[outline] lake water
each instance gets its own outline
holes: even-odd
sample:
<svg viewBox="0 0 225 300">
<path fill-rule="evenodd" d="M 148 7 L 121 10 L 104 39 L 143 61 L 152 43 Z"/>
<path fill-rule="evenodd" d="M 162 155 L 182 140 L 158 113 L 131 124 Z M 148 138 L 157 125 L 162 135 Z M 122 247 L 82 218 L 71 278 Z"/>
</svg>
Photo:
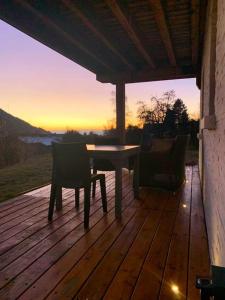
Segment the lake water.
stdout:
<svg viewBox="0 0 225 300">
<path fill-rule="evenodd" d="M 104 131 L 102 130 L 78 130 L 80 131 L 76 130 L 81 134 L 90 134 L 88 133 L 92 132 L 99 135 L 103 135 Z M 67 131 L 59 130 L 54 130 L 56 131 L 52 131 L 52 133 L 61 134 L 63 134 Z"/>
<path fill-rule="evenodd" d="M 25 136 L 19 137 L 20 139 L 21 140 L 26 143 L 39 143 L 43 144 L 47 146 L 49 146 L 53 143 L 51 142 L 61 142 L 62 140 L 62 134 L 66 132 L 64 131 L 58 131 L 53 133 L 55 133 L 55 134 L 51 136 Z M 93 130 L 92 132 L 96 134 L 101 135 L 103 134 L 103 131 L 101 130 Z M 78 132 L 82 134 L 87 134 L 91 131 L 82 130 Z"/>
<path fill-rule="evenodd" d="M 38 137 L 40 136 L 34 136 L 36 137 L 31 136 L 19 137 L 20 139 L 21 140 L 26 143 L 39 143 L 43 144 L 47 146 L 49 146 L 53 143 L 51 142 L 61 142 L 62 138 L 62 136 L 57 136 L 57 135 L 55 136 L 48 136 L 44 137 L 42 136 Z"/>
</svg>

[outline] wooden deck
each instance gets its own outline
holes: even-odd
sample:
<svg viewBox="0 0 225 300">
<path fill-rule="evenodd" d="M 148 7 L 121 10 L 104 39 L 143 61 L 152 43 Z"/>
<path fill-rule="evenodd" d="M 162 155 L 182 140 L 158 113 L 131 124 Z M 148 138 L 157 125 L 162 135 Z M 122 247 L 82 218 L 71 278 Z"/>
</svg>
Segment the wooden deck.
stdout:
<svg viewBox="0 0 225 300">
<path fill-rule="evenodd" d="M 195 275 L 209 275 L 209 263 L 207 239 L 206 235 L 198 172 L 197 167 L 187 167 L 187 183 L 176 195 L 166 192 L 142 188 L 139 200 L 134 199 L 131 184 L 131 179 L 128 173 L 124 171 L 123 212 L 121 221 L 115 220 L 114 213 L 114 177 L 112 172 L 107 174 L 108 213 L 104 215 L 102 211 L 99 188 L 91 206 L 90 231 L 85 231 L 83 227 L 83 207 L 82 202 L 78 211 L 74 207 L 74 192 L 70 190 L 64 190 L 63 212 L 54 213 L 54 220 L 50 225 L 47 220 L 47 213 L 49 197 L 49 186 L 31 192 L 6 202 L 0 206 L 0 299 L 55 299 L 151 299 L 199 299 L 199 293 L 195 288 Z"/>
</svg>

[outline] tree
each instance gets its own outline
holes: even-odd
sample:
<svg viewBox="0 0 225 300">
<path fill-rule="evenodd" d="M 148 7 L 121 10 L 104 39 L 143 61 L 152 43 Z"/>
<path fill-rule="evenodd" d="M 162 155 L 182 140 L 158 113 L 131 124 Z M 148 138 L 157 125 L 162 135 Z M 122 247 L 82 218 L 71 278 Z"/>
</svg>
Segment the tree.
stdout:
<svg viewBox="0 0 225 300">
<path fill-rule="evenodd" d="M 164 122 L 164 129 L 165 133 L 169 135 L 186 134 L 188 133 L 189 121 L 189 117 L 187 111 L 187 109 L 185 105 L 181 99 L 176 99 L 171 109 L 168 109 L 166 115 Z"/>
<path fill-rule="evenodd" d="M 190 141 L 190 145 L 191 145 L 193 149 L 198 149 L 199 145 L 198 135 L 199 131 L 199 123 L 200 123 L 199 119 L 197 120 L 192 119 L 189 121 L 189 125 Z"/>
<path fill-rule="evenodd" d="M 178 134 L 189 134 L 189 118 L 187 108 L 182 100 L 178 98 L 175 101 L 175 94 L 174 90 L 169 90 L 160 97 L 152 97 L 150 100 L 150 105 L 147 105 L 144 101 L 138 102 L 139 105 L 137 113 L 137 117 L 142 124 L 140 125 L 148 125 L 148 131 L 150 131 L 152 135 L 159 136 L 174 136 Z"/>
<path fill-rule="evenodd" d="M 62 140 L 64 143 L 77 142 L 83 142 L 84 140 L 84 139 L 83 135 L 78 132 L 79 131 L 73 130 L 67 130 L 67 132 L 63 135 Z"/>
<path fill-rule="evenodd" d="M 150 98 L 150 105 L 147 105 L 145 102 L 141 101 L 137 102 L 139 106 L 137 112 L 137 117 L 142 124 L 142 125 L 147 123 L 150 124 L 163 124 L 167 114 L 167 111 L 172 107 L 174 100 L 175 96 L 175 92 L 174 90 L 170 90 L 166 92 L 160 97 L 159 98 L 155 96 Z"/>
<path fill-rule="evenodd" d="M 128 125 L 126 131 L 126 143 L 131 145 L 134 144 L 134 145 L 142 143 L 141 142 L 142 133 L 142 129 L 141 129 L 137 126 L 131 125 Z"/>
<path fill-rule="evenodd" d="M 173 109 L 168 109 L 166 115 L 164 122 L 164 130 L 167 135 L 174 135 L 176 130 L 175 121 L 175 114 Z"/>
<path fill-rule="evenodd" d="M 189 117 L 187 112 L 187 108 L 181 99 L 177 99 L 174 104 L 172 109 L 173 111 L 175 123 L 175 126 L 178 132 L 183 134 L 188 132 L 189 121 Z"/>
</svg>

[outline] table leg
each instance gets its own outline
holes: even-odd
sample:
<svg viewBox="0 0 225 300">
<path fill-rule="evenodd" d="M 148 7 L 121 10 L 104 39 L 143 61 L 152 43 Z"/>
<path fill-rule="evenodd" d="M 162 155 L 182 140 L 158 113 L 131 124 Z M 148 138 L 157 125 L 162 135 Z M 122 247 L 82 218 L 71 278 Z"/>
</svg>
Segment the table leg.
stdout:
<svg viewBox="0 0 225 300">
<path fill-rule="evenodd" d="M 135 156 L 134 169 L 133 184 L 134 194 L 135 198 L 138 198 L 139 194 L 139 154 Z"/>
<path fill-rule="evenodd" d="M 115 167 L 115 215 L 118 219 L 119 218 L 121 217 L 122 199 L 122 162 L 118 160 L 119 161 L 114 161 L 113 163 Z"/>
</svg>

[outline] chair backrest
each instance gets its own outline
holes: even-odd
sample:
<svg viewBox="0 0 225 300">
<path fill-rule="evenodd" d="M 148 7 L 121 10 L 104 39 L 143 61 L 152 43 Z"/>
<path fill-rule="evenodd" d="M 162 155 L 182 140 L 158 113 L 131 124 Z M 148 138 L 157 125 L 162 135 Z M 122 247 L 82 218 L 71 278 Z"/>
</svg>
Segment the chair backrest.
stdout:
<svg viewBox="0 0 225 300">
<path fill-rule="evenodd" d="M 175 140 L 174 145 L 172 151 L 172 157 L 173 163 L 177 173 L 180 175 L 184 174 L 185 170 L 185 157 L 188 144 L 189 140 L 189 136 L 187 135 L 178 135 Z"/>
<path fill-rule="evenodd" d="M 120 144 L 119 139 L 120 138 L 114 137 L 109 137 L 99 136 L 95 138 L 95 141 L 94 141 L 96 145 L 118 145 Z"/>
<path fill-rule="evenodd" d="M 112 163 L 108 160 L 104 159 L 94 159 L 93 162 L 93 168 L 94 170 L 107 171 L 111 171 L 115 170 L 115 168 Z M 98 145 L 119 145 L 119 139 L 116 137 L 109 137 L 99 136 L 95 138 L 95 144 Z"/>
<path fill-rule="evenodd" d="M 176 152 L 176 156 L 178 154 L 180 154 L 180 156 L 184 156 L 185 154 L 186 149 L 188 144 L 189 139 L 189 135 L 179 135 L 175 138 L 174 147 L 173 145 L 173 150 L 172 150 L 175 155 Z"/>
<path fill-rule="evenodd" d="M 151 129 L 151 124 L 146 123 L 146 125 L 145 123 L 142 130 L 141 145 L 141 149 L 144 151 L 149 151 L 152 145 L 152 143 L 153 135 Z"/>
<path fill-rule="evenodd" d="M 90 182 L 91 174 L 90 164 L 89 157 L 85 143 L 52 143 L 53 163 L 53 177 L 55 181 L 63 186 L 67 187 L 82 184 L 84 185 Z"/>
</svg>

